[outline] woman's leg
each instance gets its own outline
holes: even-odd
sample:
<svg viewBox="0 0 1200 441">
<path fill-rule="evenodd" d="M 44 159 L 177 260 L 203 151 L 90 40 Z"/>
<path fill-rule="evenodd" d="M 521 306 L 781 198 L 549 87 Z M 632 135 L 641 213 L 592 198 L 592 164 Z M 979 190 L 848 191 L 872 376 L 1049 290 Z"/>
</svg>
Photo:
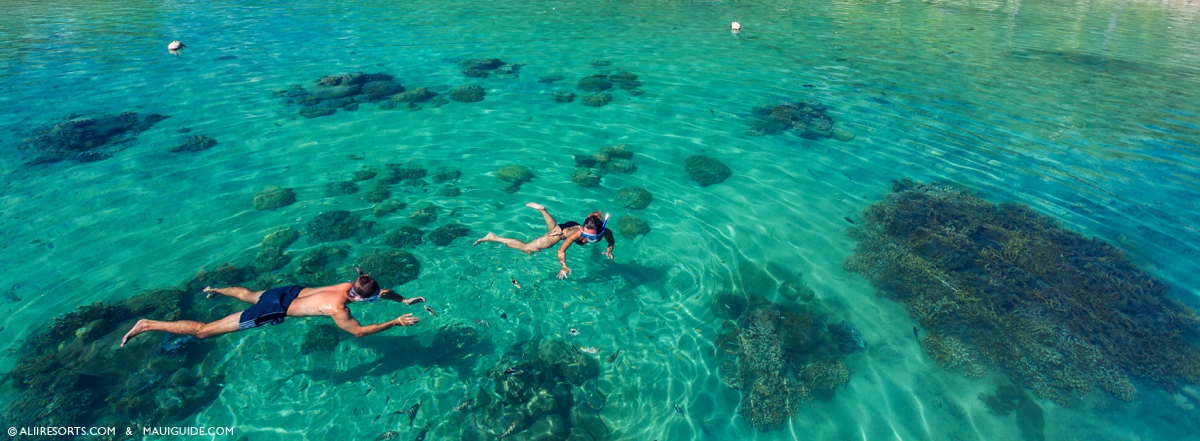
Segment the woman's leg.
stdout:
<svg viewBox="0 0 1200 441">
<path fill-rule="evenodd" d="M 557 226 L 556 220 L 549 214 L 545 207 L 541 205 L 536 203 L 531 202 L 526 204 L 527 207 L 537 210 L 542 214 L 547 226 L 547 233 L 553 233 Z"/>
</svg>

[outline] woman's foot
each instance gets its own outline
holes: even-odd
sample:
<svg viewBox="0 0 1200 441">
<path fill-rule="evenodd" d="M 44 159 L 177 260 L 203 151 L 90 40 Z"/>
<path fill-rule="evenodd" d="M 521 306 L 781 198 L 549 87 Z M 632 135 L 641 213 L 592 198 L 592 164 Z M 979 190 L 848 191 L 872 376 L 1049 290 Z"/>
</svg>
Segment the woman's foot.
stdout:
<svg viewBox="0 0 1200 441">
<path fill-rule="evenodd" d="M 542 205 L 532 202 L 526 204 L 527 207 L 535 209 L 540 211 L 545 209 L 546 208 Z"/>
<path fill-rule="evenodd" d="M 475 246 L 482 242 L 488 242 L 492 241 L 498 237 L 494 235 L 495 234 L 489 232 L 486 236 L 482 238 L 477 240 L 473 243 L 473 246 Z"/>
<path fill-rule="evenodd" d="M 146 328 L 147 324 L 147 320 L 143 319 L 137 322 L 134 326 L 123 338 L 121 343 L 121 347 L 125 346 L 126 342 L 132 337 L 137 335 L 147 330 Z"/>
</svg>

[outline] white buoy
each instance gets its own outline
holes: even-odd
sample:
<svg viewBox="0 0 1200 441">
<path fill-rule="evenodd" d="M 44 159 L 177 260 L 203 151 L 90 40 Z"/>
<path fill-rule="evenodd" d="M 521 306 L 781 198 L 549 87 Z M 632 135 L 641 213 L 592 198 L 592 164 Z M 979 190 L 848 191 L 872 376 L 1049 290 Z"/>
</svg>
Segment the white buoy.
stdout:
<svg viewBox="0 0 1200 441">
<path fill-rule="evenodd" d="M 181 51 L 188 46 L 177 40 L 169 43 L 168 48 L 168 52 L 174 55 L 179 56 Z"/>
<path fill-rule="evenodd" d="M 732 22 L 730 27 L 731 29 L 736 31 L 741 29 L 741 26 L 739 22 L 733 21 L 735 22 Z"/>
</svg>

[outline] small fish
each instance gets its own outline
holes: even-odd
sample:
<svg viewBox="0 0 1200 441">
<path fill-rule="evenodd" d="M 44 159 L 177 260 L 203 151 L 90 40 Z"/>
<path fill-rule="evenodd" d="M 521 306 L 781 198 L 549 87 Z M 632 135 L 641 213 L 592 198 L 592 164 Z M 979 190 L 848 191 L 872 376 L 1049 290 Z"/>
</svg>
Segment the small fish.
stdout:
<svg viewBox="0 0 1200 441">
<path fill-rule="evenodd" d="M 572 335 L 578 335 L 579 333 L 578 329 L 576 328 L 572 328 L 567 332 Z"/>
<path fill-rule="evenodd" d="M 606 359 L 607 363 L 613 363 L 617 358 L 620 351 L 620 349 L 619 349 L 611 355 Z"/>
<path fill-rule="evenodd" d="M 521 285 L 515 278 L 511 278 L 510 280 L 513 285 L 518 289 L 521 289 Z"/>
<path fill-rule="evenodd" d="M 438 314 L 429 306 L 425 306 L 425 310 L 431 315 L 438 317 Z"/>
<path fill-rule="evenodd" d="M 506 313 L 502 313 L 500 317 L 502 318 L 500 319 L 507 319 L 508 317 Z"/>
<path fill-rule="evenodd" d="M 913 333 L 915 338 L 919 340 L 919 330 L 915 325 L 913 328 Z"/>
<path fill-rule="evenodd" d="M 389 403 L 390 401 L 390 396 L 386 396 L 385 399 L 385 405 Z"/>
<path fill-rule="evenodd" d="M 463 411 L 469 407 L 472 403 L 473 399 L 469 398 L 468 399 L 464 401 L 458 405 L 452 410 L 456 411 Z"/>
<path fill-rule="evenodd" d="M 676 412 L 681 415 L 684 415 L 684 412 L 682 408 L 677 404 L 673 404 L 673 407 Z"/>
<path fill-rule="evenodd" d="M 410 427 L 412 427 L 417 413 L 421 404 L 418 402 L 408 409 L 406 412 L 408 414 L 409 418 Z"/>
<path fill-rule="evenodd" d="M 371 388 L 368 388 L 366 392 L 365 394 L 364 392 L 364 396 L 369 394 L 372 390 Z"/>
<path fill-rule="evenodd" d="M 474 319 L 474 322 L 476 325 L 483 326 L 490 328 L 490 325 L 487 320 L 481 319 Z"/>
<path fill-rule="evenodd" d="M 591 346 L 580 346 L 579 349 L 582 352 L 594 355 L 599 353 L 599 349 L 597 347 Z"/>
<path fill-rule="evenodd" d="M 353 414 L 357 415 L 356 414 L 358 413 L 359 409 L 357 408 L 355 408 Z"/>
<path fill-rule="evenodd" d="M 421 430 L 418 434 L 414 440 L 415 441 L 424 441 L 425 438 L 431 426 L 431 423 L 427 423 Z"/>
<path fill-rule="evenodd" d="M 518 421 L 513 421 L 505 431 L 499 438 L 503 438 L 515 433 L 520 423 L 519 419 Z"/>
<path fill-rule="evenodd" d="M 397 431 L 391 430 L 380 435 L 375 438 L 376 441 L 383 441 L 393 439 L 399 435 Z"/>
<path fill-rule="evenodd" d="M 373 422 L 377 422 L 382 416 L 382 414 L 378 415 L 373 421 Z"/>
<path fill-rule="evenodd" d="M 571 347 L 573 351 L 574 351 L 576 355 L 580 355 L 581 354 L 579 350 L 576 346 L 572 345 Z"/>
<path fill-rule="evenodd" d="M 810 84 L 803 84 L 802 86 L 807 88 L 811 88 L 815 87 L 814 85 Z"/>
<path fill-rule="evenodd" d="M 851 224 L 856 224 L 856 222 L 850 218 L 848 217 L 844 217 L 844 220 L 850 223 Z"/>
</svg>

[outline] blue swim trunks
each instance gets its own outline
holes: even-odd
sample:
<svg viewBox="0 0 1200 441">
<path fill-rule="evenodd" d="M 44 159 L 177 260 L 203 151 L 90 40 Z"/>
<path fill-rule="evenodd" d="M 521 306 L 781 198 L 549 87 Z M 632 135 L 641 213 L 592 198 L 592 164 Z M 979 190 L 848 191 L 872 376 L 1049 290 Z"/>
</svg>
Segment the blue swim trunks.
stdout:
<svg viewBox="0 0 1200 441">
<path fill-rule="evenodd" d="M 238 327 L 243 330 L 261 326 L 266 323 L 277 325 L 283 323 L 287 310 L 291 303 L 305 287 L 297 285 L 268 289 L 262 293 L 257 303 L 241 313 Z"/>
</svg>

